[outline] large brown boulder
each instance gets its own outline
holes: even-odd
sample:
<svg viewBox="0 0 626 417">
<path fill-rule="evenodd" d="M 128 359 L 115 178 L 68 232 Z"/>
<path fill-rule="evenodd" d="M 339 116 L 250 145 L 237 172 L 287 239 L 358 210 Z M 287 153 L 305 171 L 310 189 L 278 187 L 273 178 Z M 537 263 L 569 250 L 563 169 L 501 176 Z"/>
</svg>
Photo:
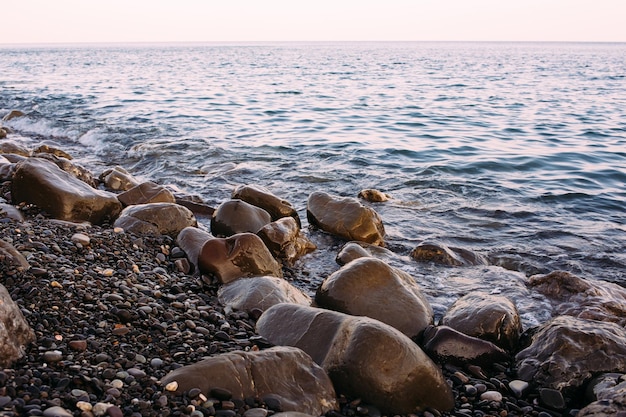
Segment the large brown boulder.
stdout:
<svg viewBox="0 0 626 417">
<path fill-rule="evenodd" d="M 235 280 L 220 287 L 218 291 L 218 298 L 221 304 L 227 308 L 235 310 L 250 312 L 254 310 L 264 311 L 275 304 L 284 303 L 289 303 L 305 305 L 310 305 L 311 301 L 310 297 L 284 279 L 271 276 L 260 276 L 256 277 L 244 278 Z"/>
<path fill-rule="evenodd" d="M 548 274 L 531 276 L 527 284 L 533 291 L 537 291 L 547 297 L 553 307 L 553 315 L 567 315 L 587 319 L 614 322 L 626 327 L 626 289 L 616 284 L 606 282 L 586 280 L 564 271 L 555 271 Z"/>
<path fill-rule="evenodd" d="M 61 169 L 52 162 L 39 158 L 29 158 L 17 164 L 12 183 L 12 197 L 15 205 L 24 202 L 35 205 L 57 219 L 76 222 L 87 221 L 98 224 L 116 217 L 122 208 L 115 194 L 95 189 L 87 184 Z"/>
<path fill-rule="evenodd" d="M 7 141 L 0 143 L 0 153 L 5 154 L 12 154 L 21 156 L 26 157 L 30 157 L 30 151 L 26 148 L 14 142 L 10 141 Z"/>
<path fill-rule="evenodd" d="M 335 392 L 331 382 L 325 372 L 302 350 L 291 347 L 274 347 L 263 351 L 249 352 L 237 351 L 223 354 L 209 358 L 197 363 L 179 368 L 166 375 L 161 381 L 162 386 L 173 388 L 175 393 L 180 395 L 194 388 L 200 389 L 205 396 L 210 397 L 213 389 L 228 390 L 234 399 L 243 400 L 250 397 L 261 398 L 270 394 L 280 402 L 280 408 L 284 411 L 296 411 L 316 416 L 323 415 L 329 411 L 338 409 Z"/>
<path fill-rule="evenodd" d="M 411 338 L 419 336 L 426 327 L 433 324 L 434 314 L 430 304 L 413 278 L 405 272 L 390 266 L 382 260 L 369 257 L 361 257 L 350 262 L 324 280 L 316 293 L 315 302 L 321 307 L 357 316 L 365 316 L 376 319 L 397 329 Z"/>
<path fill-rule="evenodd" d="M 64 171 L 70 174 L 94 188 L 98 185 L 96 180 L 93 176 L 90 171 L 79 165 L 71 162 L 69 158 L 61 157 L 51 151 L 52 152 L 35 154 L 33 156 L 51 161 Z"/>
<path fill-rule="evenodd" d="M 166 188 L 153 182 L 147 181 L 119 194 L 118 197 L 119 201 L 125 206 L 154 203 L 175 203 L 176 200 L 173 194 Z"/>
<path fill-rule="evenodd" d="M 327 232 L 348 240 L 356 240 L 377 245 L 384 246 L 384 227 L 381 219 L 376 211 L 363 205 L 356 198 L 333 196 L 323 192 L 314 192 L 309 196 L 307 204 L 307 216 L 309 223 Z"/>
<path fill-rule="evenodd" d="M 301 226 L 300 219 L 294 207 L 287 201 L 278 197 L 265 188 L 257 185 L 241 185 L 234 190 L 231 197 L 233 199 L 239 199 L 253 205 L 264 209 L 270 214 L 273 221 L 286 217 L 292 217 L 296 222 L 299 228 Z"/>
<path fill-rule="evenodd" d="M 492 342 L 505 350 L 512 351 L 517 348 L 522 328 L 521 319 L 514 303 L 506 297 L 480 292 L 472 292 L 458 299 L 448 310 L 443 317 L 440 324 L 451 327 L 465 334 Z"/>
<path fill-rule="evenodd" d="M 233 281 L 237 278 L 268 275 L 282 277 L 282 271 L 281 267 L 271 254 L 261 239 L 256 235 L 249 233 L 242 233 L 226 238 L 214 238 L 205 242 L 198 257 L 198 265 L 201 272 L 212 274 L 223 284 Z"/>
<path fill-rule="evenodd" d="M 283 217 L 266 225 L 259 230 L 257 234 L 264 242 L 273 255 L 284 260 L 289 264 L 293 264 L 299 258 L 315 250 L 316 245 L 303 235 L 296 221 L 293 217 Z"/>
<path fill-rule="evenodd" d="M 211 220 L 211 231 L 213 235 L 220 237 L 227 237 L 239 233 L 256 233 L 263 227 L 272 221 L 269 213 L 263 209 L 240 200 L 233 199 L 224 202 L 217 207 Z"/>
<path fill-rule="evenodd" d="M 614 323 L 583 319 L 569 316 L 558 316 L 540 327 L 532 336 L 530 345 L 516 355 L 516 360 L 519 379 L 536 382 L 540 386 L 561 390 L 579 387 L 598 373 L 607 372 L 617 372 L 626 373 L 626 329 L 622 326 Z"/>
<path fill-rule="evenodd" d="M 432 262 L 436 264 L 451 266 L 464 266 L 487 265 L 490 264 L 485 256 L 464 248 L 449 247 L 441 243 L 435 242 L 424 242 L 417 246 L 411 253 L 412 258 L 419 262 Z"/>
<path fill-rule="evenodd" d="M 451 390 L 438 367 L 413 341 L 397 330 L 379 321 L 366 317 L 356 317 L 332 311 L 292 304 L 278 304 L 266 310 L 257 322 L 257 332 L 273 344 L 299 347 L 306 352 L 327 371 L 338 393 L 354 398 L 358 398 L 377 407 L 384 413 L 397 414 L 407 414 L 430 408 L 447 411 L 453 408 L 454 402 Z"/>
<path fill-rule="evenodd" d="M 172 203 L 153 203 L 149 204 L 143 204 L 126 207 L 115 222 L 114 226 L 119 227 L 129 232 L 139 235 L 149 234 L 162 235 L 168 235 L 175 238 L 183 228 L 196 226 L 197 222 L 192 212 L 185 207 Z"/>
<path fill-rule="evenodd" d="M 0 366 L 7 367 L 23 356 L 27 345 L 35 340 L 35 334 L 25 319 L 19 307 L 11 298 L 6 288 L 0 284 Z"/>
</svg>

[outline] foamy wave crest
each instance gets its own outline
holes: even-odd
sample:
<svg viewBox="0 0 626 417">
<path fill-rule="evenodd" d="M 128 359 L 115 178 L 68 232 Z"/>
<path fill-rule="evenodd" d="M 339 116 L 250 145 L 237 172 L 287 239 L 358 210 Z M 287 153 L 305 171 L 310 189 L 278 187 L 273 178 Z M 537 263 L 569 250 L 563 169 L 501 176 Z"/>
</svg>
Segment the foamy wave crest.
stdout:
<svg viewBox="0 0 626 417">
<path fill-rule="evenodd" d="M 55 126 L 50 120 L 44 119 L 37 119 L 27 116 L 23 117 L 15 118 L 5 123 L 6 125 L 18 132 L 29 135 L 35 135 L 53 138 L 70 138 L 71 132 L 60 127 Z"/>
</svg>

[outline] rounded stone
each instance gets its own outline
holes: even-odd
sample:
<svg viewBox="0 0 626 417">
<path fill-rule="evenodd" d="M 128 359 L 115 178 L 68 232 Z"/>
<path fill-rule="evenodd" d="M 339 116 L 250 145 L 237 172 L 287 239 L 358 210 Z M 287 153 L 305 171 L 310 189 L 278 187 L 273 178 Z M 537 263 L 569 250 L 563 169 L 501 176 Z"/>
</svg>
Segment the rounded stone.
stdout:
<svg viewBox="0 0 626 417">
<path fill-rule="evenodd" d="M 501 393 L 497 391 L 487 391 L 483 393 L 480 395 L 481 400 L 500 402 L 502 401 L 503 397 Z"/>
</svg>

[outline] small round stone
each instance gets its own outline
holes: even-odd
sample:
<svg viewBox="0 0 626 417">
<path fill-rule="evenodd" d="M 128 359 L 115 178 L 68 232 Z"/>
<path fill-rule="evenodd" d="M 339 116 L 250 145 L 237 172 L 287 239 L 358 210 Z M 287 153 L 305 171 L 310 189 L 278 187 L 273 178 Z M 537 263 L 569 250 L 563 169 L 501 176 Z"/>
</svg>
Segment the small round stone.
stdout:
<svg viewBox="0 0 626 417">
<path fill-rule="evenodd" d="M 267 417 L 268 413 L 269 412 L 265 409 L 261 408 L 252 408 L 244 412 L 246 413 L 242 416 L 247 417 Z"/>
<path fill-rule="evenodd" d="M 174 381 L 172 381 L 165 386 L 165 390 L 172 392 L 176 391 L 178 388 L 178 382 Z"/>
<path fill-rule="evenodd" d="M 51 351 L 46 351 L 43 355 L 43 360 L 48 363 L 53 363 L 61 361 L 63 359 L 63 355 L 61 351 L 55 350 Z"/>
<path fill-rule="evenodd" d="M 483 393 L 480 395 L 481 400 L 500 402 L 502 401 L 503 397 L 501 393 L 497 391 L 487 391 Z"/>
<path fill-rule="evenodd" d="M 73 414 L 71 413 L 67 410 L 62 407 L 58 406 L 54 406 L 48 408 L 43 411 L 43 416 L 46 417 L 73 417 Z"/>
<path fill-rule="evenodd" d="M 93 407 L 91 403 L 84 401 L 79 401 L 76 403 L 76 407 L 82 411 L 86 411 L 87 412 L 92 411 Z"/>
</svg>

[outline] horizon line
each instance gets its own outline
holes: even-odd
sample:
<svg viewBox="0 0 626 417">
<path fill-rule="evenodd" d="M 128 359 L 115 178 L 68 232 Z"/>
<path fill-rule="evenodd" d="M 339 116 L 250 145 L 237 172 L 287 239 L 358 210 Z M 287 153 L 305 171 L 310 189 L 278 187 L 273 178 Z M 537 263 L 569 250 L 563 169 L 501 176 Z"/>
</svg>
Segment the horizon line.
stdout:
<svg viewBox="0 0 626 417">
<path fill-rule="evenodd" d="M 260 44 L 283 43 L 393 43 L 569 43 L 592 44 L 613 44 L 626 43 L 626 40 L 619 41 L 577 40 L 205 40 L 147 41 L 134 41 L 63 41 L 41 42 L 0 42 L 0 47 L 31 46 L 50 46 L 73 45 L 78 46 L 99 45 L 103 46 L 108 45 L 155 45 L 176 44 L 180 45 L 185 44 Z"/>
</svg>

